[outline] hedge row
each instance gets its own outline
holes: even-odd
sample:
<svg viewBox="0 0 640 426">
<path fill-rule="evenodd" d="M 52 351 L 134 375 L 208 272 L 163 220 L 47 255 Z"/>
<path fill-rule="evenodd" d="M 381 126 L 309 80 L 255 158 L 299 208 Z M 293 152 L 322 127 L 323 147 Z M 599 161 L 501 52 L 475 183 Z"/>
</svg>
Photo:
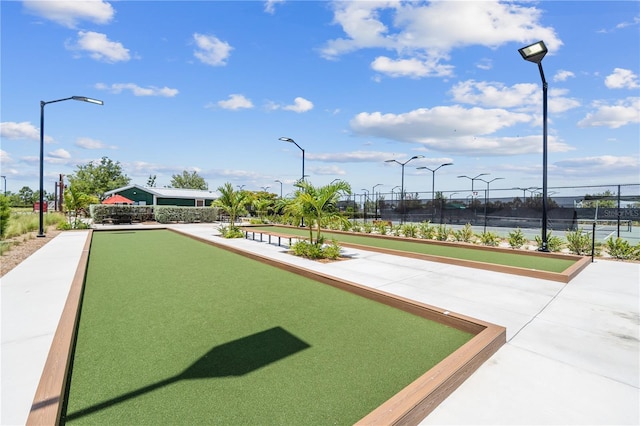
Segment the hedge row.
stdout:
<svg viewBox="0 0 640 426">
<path fill-rule="evenodd" d="M 134 205 L 96 205 L 90 205 L 90 213 L 94 223 L 102 223 L 106 218 L 123 217 L 131 218 L 132 221 L 141 222 L 154 220 L 160 223 L 182 222 L 185 223 L 202 222 L 211 223 L 219 220 L 219 209 L 211 207 L 193 207 Z"/>
</svg>

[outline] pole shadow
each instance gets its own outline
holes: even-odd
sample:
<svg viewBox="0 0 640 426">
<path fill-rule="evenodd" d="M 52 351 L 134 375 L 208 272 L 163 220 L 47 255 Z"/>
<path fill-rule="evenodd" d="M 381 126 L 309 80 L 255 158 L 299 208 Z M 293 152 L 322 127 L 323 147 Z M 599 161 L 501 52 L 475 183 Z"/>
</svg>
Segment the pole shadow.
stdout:
<svg viewBox="0 0 640 426">
<path fill-rule="evenodd" d="M 182 380 L 200 379 L 241 376 L 249 373 L 285 358 L 310 347 L 310 345 L 280 327 L 276 327 L 214 347 L 179 374 L 113 398 L 63 416 L 61 423 L 77 419 L 118 404 Z"/>
</svg>

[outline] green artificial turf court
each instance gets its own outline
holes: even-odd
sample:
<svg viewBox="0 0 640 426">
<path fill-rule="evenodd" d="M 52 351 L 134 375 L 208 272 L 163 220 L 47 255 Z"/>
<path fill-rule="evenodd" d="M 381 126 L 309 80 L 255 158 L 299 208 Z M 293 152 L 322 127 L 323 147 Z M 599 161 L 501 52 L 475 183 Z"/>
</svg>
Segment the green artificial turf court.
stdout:
<svg viewBox="0 0 640 426">
<path fill-rule="evenodd" d="M 331 232 L 323 230 L 322 235 L 329 239 L 334 239 L 340 242 L 408 252 L 466 260 L 521 268 L 534 269 L 551 272 L 561 273 L 576 263 L 576 259 L 565 259 L 551 256 L 543 257 L 515 251 L 511 252 L 484 250 L 463 247 L 458 245 L 428 244 L 423 240 L 412 241 L 408 238 L 395 239 L 391 238 L 375 238 L 367 235 Z M 262 231 L 308 237 L 309 233 L 308 229 L 291 227 L 267 226 L 257 226 L 249 228 L 257 232 Z"/>
<path fill-rule="evenodd" d="M 114 232 L 95 232 L 93 236 L 63 423 L 80 424 L 186 424 L 206 423 L 229 424 L 353 424 L 472 338 L 471 334 L 404 312 L 302 276 L 165 230 Z"/>
</svg>

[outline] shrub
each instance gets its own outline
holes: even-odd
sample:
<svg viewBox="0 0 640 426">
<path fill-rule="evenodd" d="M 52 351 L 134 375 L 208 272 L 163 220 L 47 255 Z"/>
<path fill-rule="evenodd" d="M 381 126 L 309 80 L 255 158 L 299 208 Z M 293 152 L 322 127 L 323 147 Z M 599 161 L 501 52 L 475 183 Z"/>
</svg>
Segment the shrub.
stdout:
<svg viewBox="0 0 640 426">
<path fill-rule="evenodd" d="M 561 250 L 564 243 L 562 238 L 552 235 L 552 231 L 549 231 L 547 235 L 547 249 L 551 252 L 557 252 Z M 541 236 L 535 236 L 535 240 L 539 248 L 542 246 L 542 240 Z"/>
<path fill-rule="evenodd" d="M 373 225 L 371 223 L 367 222 L 366 221 L 363 225 L 364 232 L 367 233 L 372 233 L 373 229 Z"/>
<path fill-rule="evenodd" d="M 391 231 L 393 236 L 400 236 L 402 232 L 402 225 L 398 224 L 393 226 L 392 227 Z"/>
<path fill-rule="evenodd" d="M 3 195 L 0 195 L 0 239 L 4 238 L 7 229 L 11 214 L 11 211 L 9 202 L 9 198 Z"/>
<path fill-rule="evenodd" d="M 591 245 L 591 241 L 590 234 L 586 232 L 580 227 L 577 231 L 567 231 L 566 236 L 567 242 L 567 246 L 570 251 L 575 254 L 582 255 L 590 253 Z"/>
<path fill-rule="evenodd" d="M 222 225 L 218 227 L 218 229 L 223 237 L 226 238 L 240 238 L 244 237 L 244 234 L 242 230 L 236 226 L 230 225 L 228 226 Z"/>
<path fill-rule="evenodd" d="M 628 241 L 618 237 L 615 240 L 612 238 L 607 239 L 605 244 L 607 251 L 609 255 L 617 259 L 626 260 L 634 260 L 640 259 L 640 243 L 634 247 Z"/>
<path fill-rule="evenodd" d="M 387 227 L 386 223 L 382 222 L 383 221 L 379 221 L 375 224 L 377 232 L 381 235 L 386 235 L 387 233 Z"/>
<path fill-rule="evenodd" d="M 447 241 L 450 235 L 452 230 L 445 225 L 438 225 L 436 229 L 436 240 L 441 241 Z"/>
<path fill-rule="evenodd" d="M 499 236 L 495 233 L 488 231 L 487 232 L 483 232 L 480 236 L 480 240 L 483 245 L 495 247 L 499 245 L 500 240 Z"/>
<path fill-rule="evenodd" d="M 520 228 L 518 228 L 514 231 L 512 231 L 508 233 L 508 242 L 511 248 L 518 249 L 522 247 L 527 241 L 527 240 Z"/>
<path fill-rule="evenodd" d="M 471 226 L 468 222 L 462 229 L 455 231 L 453 231 L 453 235 L 455 240 L 461 242 L 467 242 L 467 243 L 471 242 L 474 236 L 474 234 Z"/>
<path fill-rule="evenodd" d="M 320 242 L 311 243 L 305 240 L 300 240 L 291 245 L 291 250 L 294 255 L 311 259 L 329 259 L 336 260 L 340 255 L 341 248 L 335 239 L 328 244 L 324 244 Z"/>
<path fill-rule="evenodd" d="M 435 237 L 436 231 L 435 227 L 431 225 L 429 221 L 425 221 L 427 222 L 422 222 L 419 224 L 418 233 L 419 237 L 425 239 L 434 239 Z"/>
<path fill-rule="evenodd" d="M 402 227 L 402 233 L 405 237 L 414 238 L 416 237 L 418 230 L 418 226 L 414 225 L 416 224 L 408 223 L 410 224 L 404 224 Z"/>
</svg>

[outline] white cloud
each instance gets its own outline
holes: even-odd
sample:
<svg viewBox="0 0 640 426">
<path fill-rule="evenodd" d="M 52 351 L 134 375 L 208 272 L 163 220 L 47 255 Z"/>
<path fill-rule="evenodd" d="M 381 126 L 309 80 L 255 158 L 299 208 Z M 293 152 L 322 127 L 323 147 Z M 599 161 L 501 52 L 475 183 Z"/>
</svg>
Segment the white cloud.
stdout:
<svg viewBox="0 0 640 426">
<path fill-rule="evenodd" d="M 394 77 L 408 77 L 415 78 L 431 76 L 449 76 L 453 74 L 453 66 L 440 64 L 436 61 L 432 60 L 421 60 L 416 58 L 404 59 L 399 59 L 395 60 L 384 56 L 378 56 L 371 64 L 371 68 L 376 71 Z"/>
<path fill-rule="evenodd" d="M 236 110 L 239 109 L 248 109 L 253 108 L 253 104 L 251 100 L 240 94 L 230 94 L 228 100 L 224 100 L 218 101 L 217 105 L 224 109 Z"/>
<path fill-rule="evenodd" d="M 56 150 L 55 150 L 48 153 L 49 156 L 53 158 L 66 159 L 67 159 L 71 158 L 71 154 L 66 150 L 61 148 Z"/>
<path fill-rule="evenodd" d="M 560 70 L 554 75 L 553 80 L 555 82 L 560 82 L 565 81 L 569 78 L 572 78 L 576 76 L 573 72 L 565 70 Z"/>
<path fill-rule="evenodd" d="M 479 105 L 491 107 L 506 108 L 521 106 L 524 104 L 529 104 L 540 105 L 540 90 L 536 84 L 527 83 L 517 84 L 509 87 L 497 82 L 480 82 L 473 80 L 468 80 L 457 83 L 451 90 L 454 101 L 473 105 Z"/>
<path fill-rule="evenodd" d="M 223 41 L 212 35 L 206 35 L 194 33 L 193 38 L 196 44 L 197 48 L 194 52 L 194 56 L 205 64 L 215 66 L 221 66 L 226 65 L 228 59 L 231 51 L 233 48 L 228 43 Z"/>
<path fill-rule="evenodd" d="M 619 177 L 626 176 L 632 179 L 634 178 L 637 180 L 640 167 L 640 161 L 638 157 L 626 156 L 618 156 L 604 155 L 602 156 L 572 158 L 565 160 L 554 162 L 554 174 L 559 174 L 571 177 L 580 177 L 591 178 L 598 175 L 615 176 Z"/>
<path fill-rule="evenodd" d="M 341 26 L 346 37 L 328 41 L 320 52 L 326 59 L 334 59 L 341 55 L 361 49 L 370 48 L 386 49 L 397 53 L 397 59 L 378 59 L 372 64 L 380 72 L 388 71 L 393 76 L 407 75 L 412 77 L 438 75 L 424 71 L 418 64 L 428 64 L 427 69 L 451 72 L 451 68 L 442 68 L 442 62 L 447 61 L 452 50 L 469 46 L 485 46 L 491 49 L 510 42 L 524 43 L 544 39 L 550 51 L 555 51 L 563 44 L 552 27 L 545 27 L 540 23 L 542 12 L 533 6 L 527 7 L 508 2 L 491 1 L 473 2 L 446 1 L 425 3 L 421 2 L 373 1 L 337 1 L 332 3 L 334 10 L 334 23 Z"/>
<path fill-rule="evenodd" d="M 372 151 L 355 151 L 351 152 L 329 153 L 310 153 L 306 155 L 309 160 L 324 162 L 353 163 L 364 162 L 382 162 L 393 157 L 394 154 L 388 152 Z"/>
<path fill-rule="evenodd" d="M 264 9 L 266 13 L 273 14 L 275 13 L 275 8 L 276 4 L 282 4 L 286 1 L 284 0 L 266 0 Z"/>
<path fill-rule="evenodd" d="M 27 139 L 32 140 L 39 141 L 40 135 L 39 129 L 34 126 L 29 122 L 2 122 L 0 125 L 0 137 L 5 138 L 11 140 L 16 140 Z"/>
<path fill-rule="evenodd" d="M 548 108 L 551 113 L 561 113 L 571 109 L 578 108 L 581 104 L 577 99 L 563 96 L 570 92 L 566 89 L 551 89 L 549 91 Z"/>
<path fill-rule="evenodd" d="M 113 7 L 107 2 L 100 0 L 86 0 L 82 1 L 24 1 L 23 5 L 27 11 L 31 13 L 70 28 L 75 28 L 79 21 L 88 21 L 97 24 L 106 24 L 111 21 L 115 13 Z"/>
<path fill-rule="evenodd" d="M 75 145 L 81 148 L 86 149 L 92 150 L 103 149 L 116 149 L 116 146 L 108 146 L 102 142 L 97 140 L 86 137 L 76 139 Z"/>
<path fill-rule="evenodd" d="M 282 109 L 296 112 L 297 113 L 302 113 L 311 110 L 314 106 L 312 102 L 304 98 L 300 97 L 295 97 L 293 105 L 287 105 L 282 107 Z"/>
<path fill-rule="evenodd" d="M 602 101 L 592 103 L 596 110 L 587 114 L 584 118 L 576 124 L 580 127 L 601 127 L 618 128 L 628 124 L 636 123 L 640 123 L 640 97 L 628 97 L 628 98 L 620 100 L 614 105 L 610 105 Z"/>
<path fill-rule="evenodd" d="M 310 172 L 314 175 L 342 176 L 347 175 L 345 171 L 339 167 L 334 165 L 335 166 L 329 166 L 311 167 Z"/>
<path fill-rule="evenodd" d="M 159 88 L 154 86 L 144 87 L 139 86 L 133 83 L 116 83 L 109 86 L 102 83 L 97 83 L 95 86 L 96 89 L 110 91 L 111 93 L 118 94 L 125 90 L 129 90 L 135 96 L 149 96 L 172 97 L 176 96 L 179 92 L 178 90 L 166 87 Z"/>
<path fill-rule="evenodd" d="M 112 63 L 130 60 L 129 49 L 126 49 L 121 43 L 110 41 L 105 34 L 89 31 L 79 31 L 77 35 L 77 40 L 75 43 L 67 42 L 66 45 L 67 49 L 74 51 L 88 52 L 88 54 L 92 59 L 103 62 Z"/>
<path fill-rule="evenodd" d="M 607 88 L 614 89 L 634 89 L 640 87 L 638 80 L 638 75 L 633 73 L 631 70 L 619 68 L 615 68 L 612 74 L 608 75 L 605 79 L 605 84 Z"/>
<path fill-rule="evenodd" d="M 450 153 L 454 152 L 466 155 L 509 155 L 539 152 L 541 149 L 539 136 L 500 137 L 491 135 L 503 129 L 522 123 L 532 123 L 533 119 L 529 114 L 516 113 L 501 109 L 466 108 L 459 106 L 442 106 L 429 109 L 419 109 L 402 114 L 360 113 L 350 121 L 351 128 L 356 134 L 419 144 L 426 149 Z M 568 151 L 574 149 L 551 135 L 549 139 L 549 149 L 556 152 Z"/>
</svg>

